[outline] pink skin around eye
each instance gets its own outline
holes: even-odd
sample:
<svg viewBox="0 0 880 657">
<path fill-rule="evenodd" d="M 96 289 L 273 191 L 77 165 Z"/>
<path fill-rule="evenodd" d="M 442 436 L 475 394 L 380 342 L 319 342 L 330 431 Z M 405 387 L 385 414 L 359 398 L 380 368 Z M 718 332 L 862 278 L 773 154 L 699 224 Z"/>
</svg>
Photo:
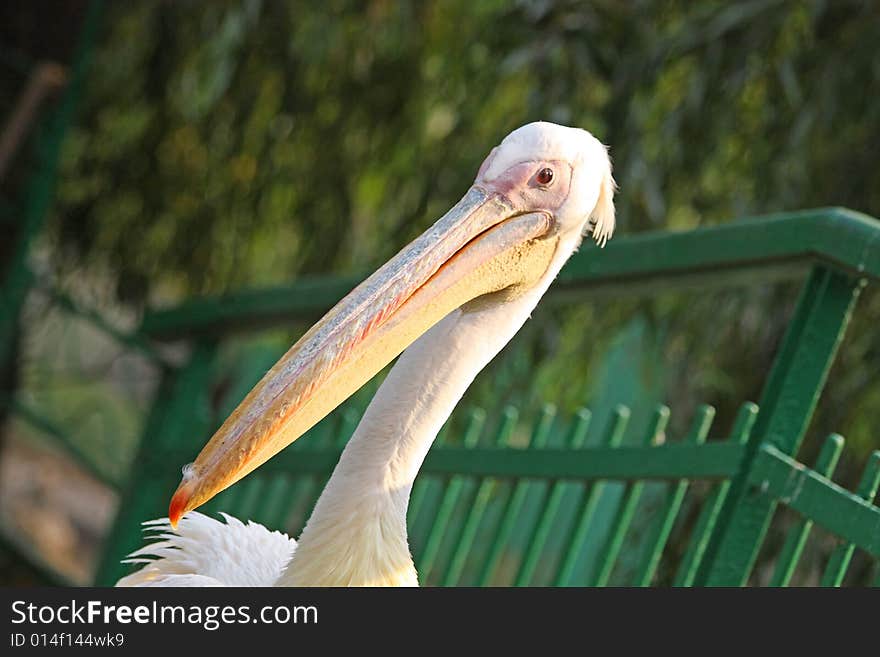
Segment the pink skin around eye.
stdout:
<svg viewBox="0 0 880 657">
<path fill-rule="evenodd" d="M 544 210 L 552 213 L 560 208 L 567 198 L 570 190 L 571 168 L 567 162 L 559 161 L 548 162 L 544 161 L 523 162 L 512 166 L 492 180 L 485 179 L 485 173 L 494 154 L 493 150 L 480 168 L 475 184 L 487 191 L 499 193 L 507 197 L 517 209 L 524 212 Z M 541 184 L 538 180 L 541 172 L 548 167 L 552 172 L 552 179 L 549 184 Z"/>
</svg>

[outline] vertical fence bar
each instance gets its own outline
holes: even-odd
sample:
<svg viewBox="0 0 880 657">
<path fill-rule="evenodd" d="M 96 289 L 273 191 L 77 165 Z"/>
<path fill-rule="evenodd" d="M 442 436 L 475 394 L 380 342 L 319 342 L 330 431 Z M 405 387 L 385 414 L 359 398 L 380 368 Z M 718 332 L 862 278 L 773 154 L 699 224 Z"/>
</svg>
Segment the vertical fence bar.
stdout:
<svg viewBox="0 0 880 657">
<path fill-rule="evenodd" d="M 592 580 L 588 585 L 595 586 L 606 586 L 622 547 L 625 536 L 630 525 L 645 484 L 643 480 L 637 480 L 628 485 L 627 491 L 623 498 L 610 530 L 605 546 L 601 560 Z M 644 435 L 643 442 L 646 446 L 656 444 L 662 436 L 668 421 L 670 412 L 668 407 L 661 405 L 656 410 Z"/>
<path fill-rule="evenodd" d="M 722 506 L 728 494 L 731 484 L 729 479 L 716 485 L 714 489 L 705 501 L 695 526 L 686 552 L 676 573 L 673 586 L 688 587 L 693 585 Z M 758 413 L 758 406 L 748 401 L 740 408 L 728 440 L 736 444 L 746 444 Z"/>
<path fill-rule="evenodd" d="M 768 441 L 786 454 L 794 456 L 797 452 L 856 302 L 865 280 L 817 264 L 813 269 L 803 289 L 795 312 L 761 398 L 761 409 L 748 444 L 743 467 L 733 480 L 697 578 L 697 583 L 718 586 L 740 586 L 747 581 L 775 509 L 775 502 L 766 496 L 750 494 L 747 480 L 761 441 Z"/>
<path fill-rule="evenodd" d="M 271 493 L 267 498 L 267 504 L 272 510 L 268 526 L 272 528 L 277 527 L 288 527 L 290 520 L 290 516 L 296 506 L 303 500 L 303 496 L 308 493 L 308 480 L 300 479 L 298 484 L 291 482 L 288 477 L 283 477 L 283 484 L 279 486 L 276 493 Z M 349 405 L 343 411 L 338 421 L 328 428 L 328 432 L 323 438 L 332 438 L 328 440 L 329 446 L 324 448 L 331 448 L 335 450 L 342 450 L 354 432 L 360 420 L 360 412 L 355 408 Z M 314 492 L 314 498 L 310 496 L 309 501 L 310 506 L 302 503 L 303 511 L 302 525 L 307 522 L 321 494 L 325 488 L 331 473 L 319 473 Z M 303 526 L 294 528 L 299 532 Z"/>
<path fill-rule="evenodd" d="M 316 495 L 315 489 L 319 484 L 318 474 L 314 472 L 301 472 L 291 477 L 289 498 L 284 530 L 297 534 L 302 530 L 312 511 L 313 500 Z M 313 451 L 322 449 L 329 443 L 326 427 L 316 425 L 286 449 L 294 451 Z"/>
<path fill-rule="evenodd" d="M 468 557 L 471 553 L 477 533 L 481 525 L 487 507 L 495 486 L 495 481 L 488 477 L 481 480 L 471 506 L 464 522 L 462 532 L 454 551 L 445 575 L 442 581 L 442 586 L 454 586 L 459 583 Z M 503 411 L 502 418 L 493 441 L 496 447 L 505 447 L 514 431 L 518 421 L 518 411 L 516 407 L 508 406 Z"/>
<path fill-rule="evenodd" d="M 465 477 L 453 475 L 448 480 L 437 512 L 425 542 L 425 547 L 420 559 L 418 570 L 424 581 L 428 581 L 435 564 L 443 538 L 447 535 L 448 526 L 454 510 L 458 503 L 465 483 Z M 476 446 L 483 428 L 486 414 L 482 409 L 477 408 L 472 410 L 468 418 L 462 445 L 466 448 L 472 448 Z"/>
<path fill-rule="evenodd" d="M 95 580 L 97 585 L 112 585 L 129 569 L 120 560 L 141 545 L 141 522 L 167 515 L 167 504 L 180 479 L 180 470 L 168 461 L 169 455 L 190 454 L 183 459 L 193 458 L 213 427 L 213 419 L 210 407 L 210 387 L 217 344 L 206 340 L 196 344 L 187 364 L 177 372 L 165 372 L 141 438 L 138 455 L 134 462 L 137 468 L 130 475 L 127 488 L 121 498 L 118 513 L 102 551 L 102 561 L 99 565 Z"/>
<path fill-rule="evenodd" d="M 820 585 L 824 587 L 839 587 L 842 583 L 855 549 L 855 543 L 846 543 L 837 547 L 833 552 L 824 572 Z M 880 486 L 880 451 L 875 451 L 870 456 L 856 494 L 869 502 L 873 501 Z"/>
<path fill-rule="evenodd" d="M 487 586 L 491 580 L 498 565 L 501 556 L 506 548 L 514 527 L 519 518 L 529 490 L 528 482 L 517 480 L 504 512 L 496 535 L 491 545 L 488 556 L 483 565 L 478 581 L 478 585 Z M 556 412 L 554 406 L 546 405 L 542 410 L 541 415 L 534 428 L 528 443 L 524 448 L 542 448 L 546 446 Z"/>
<path fill-rule="evenodd" d="M 303 527 L 308 520 L 332 473 L 325 471 L 314 471 L 307 480 L 308 483 L 304 486 L 303 501 Z M 313 437 L 313 441 L 309 449 L 317 452 L 332 450 L 336 447 L 339 436 L 338 424 L 341 419 L 337 414 L 325 419 L 323 424 L 319 428 L 319 434 Z"/>
<path fill-rule="evenodd" d="M 339 427 L 337 431 L 337 435 L 335 443 L 338 448 L 344 448 L 356 429 L 360 421 L 361 415 L 357 410 L 349 407 L 344 410 Z"/>
<path fill-rule="evenodd" d="M 259 510 L 259 521 L 270 529 L 279 529 L 285 526 L 285 518 L 288 508 L 290 484 L 289 477 L 282 475 L 277 475 L 272 478 L 267 487 L 264 501 Z"/>
<path fill-rule="evenodd" d="M 552 485 L 549 499 L 538 524 L 530 539 L 525 555 L 526 555 L 515 581 L 515 586 L 525 586 L 532 582 L 536 570 L 551 530 L 557 519 L 563 499 L 567 489 L 564 481 L 555 480 Z M 587 435 L 592 414 L 586 409 L 582 409 L 575 416 L 566 445 L 571 448 L 578 449 L 584 446 Z"/>
<path fill-rule="evenodd" d="M 604 488 L 604 480 L 593 482 L 583 491 L 580 505 L 574 518 L 570 533 L 563 543 L 566 547 L 555 576 L 554 581 L 554 586 L 568 586 L 572 584 L 576 567 L 584 545 L 587 539 L 598 504 Z M 619 405 L 615 409 L 607 428 L 602 444 L 608 447 L 618 447 L 622 441 L 630 416 L 630 410 L 625 406 Z"/>
<path fill-rule="evenodd" d="M 438 483 L 433 478 L 426 476 L 421 476 L 416 479 L 413 486 L 408 507 L 408 516 L 411 520 L 409 524 L 414 530 L 422 519 L 429 491 L 433 484 Z M 440 430 L 432 446 L 441 446 L 445 444 L 451 421 L 447 421 Z"/>
<path fill-rule="evenodd" d="M 254 519 L 254 515 L 259 507 L 261 499 L 264 498 L 266 487 L 266 479 L 255 472 L 254 474 L 242 482 L 241 490 L 238 501 L 234 509 L 227 512 L 243 522 Z"/>
<path fill-rule="evenodd" d="M 206 509 L 210 512 L 215 514 L 221 512 L 238 517 L 239 512 L 238 510 L 246 485 L 250 483 L 250 478 L 245 481 L 238 482 L 215 497 L 212 501 L 217 500 Z"/>
<path fill-rule="evenodd" d="M 685 495 L 689 485 L 689 480 L 685 479 L 670 485 L 670 489 L 662 509 L 659 514 L 659 520 L 655 526 L 654 534 L 646 543 L 645 557 L 636 575 L 635 585 L 643 587 L 649 586 L 654 576 Z M 715 414 L 715 409 L 708 405 L 703 405 L 698 410 L 685 443 L 701 445 L 705 442 Z"/>
<path fill-rule="evenodd" d="M 788 586 L 799 560 L 813 525 L 812 521 L 803 516 L 789 531 L 785 542 L 777 562 L 771 582 L 771 586 L 780 587 Z M 826 438 L 817 460 L 815 471 L 824 477 L 831 478 L 838 461 L 844 445 L 844 439 L 839 434 L 831 434 Z"/>
</svg>

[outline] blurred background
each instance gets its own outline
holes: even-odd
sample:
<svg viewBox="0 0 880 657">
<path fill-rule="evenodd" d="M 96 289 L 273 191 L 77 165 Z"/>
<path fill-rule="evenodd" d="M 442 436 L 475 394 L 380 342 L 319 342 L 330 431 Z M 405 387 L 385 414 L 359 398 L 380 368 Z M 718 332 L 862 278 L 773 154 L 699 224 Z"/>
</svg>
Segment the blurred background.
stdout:
<svg viewBox="0 0 880 657">
<path fill-rule="evenodd" d="M 464 193 L 488 151 L 513 129 L 532 120 L 546 120 L 587 128 L 610 146 L 617 182 L 618 237 L 653 230 L 682 230 L 771 212 L 839 205 L 880 217 L 880 53 L 880 2 L 843 0 L 650 1 L 412 2 L 328 0 L 322 3 L 262 0 L 89 2 L 85 0 L 8 0 L 0 6 L 0 278 L 5 299 L 0 326 L 0 584 L 90 583 L 118 505 L 120 486 L 133 466 L 163 368 L 188 358 L 187 343 L 152 344 L 137 333 L 143 314 L 199 297 L 370 272 L 426 228 Z M 661 400 L 673 407 L 672 432 L 683 432 L 700 402 L 716 406 L 718 434 L 724 436 L 741 401 L 756 400 L 795 303 L 798 284 L 770 283 L 693 293 L 669 292 L 543 304 L 514 342 L 479 377 L 461 407 L 482 406 L 493 419 L 504 404 L 516 404 L 526 418 L 550 401 L 567 416 L 582 406 L 609 409 L 617 402 L 632 404 L 637 415 Z M 802 461 L 812 462 L 821 437 L 834 430 L 848 437 L 836 480 L 853 488 L 868 451 L 877 447 L 880 412 L 880 295 L 870 286 L 864 293 L 811 426 Z M 220 418 L 309 323 L 232 336 L 218 347 L 210 412 Z M 303 519 L 289 518 L 287 530 L 298 535 Z M 800 582 L 815 581 L 808 559 Z M 367 402 L 376 382 L 351 403 Z"/>
</svg>

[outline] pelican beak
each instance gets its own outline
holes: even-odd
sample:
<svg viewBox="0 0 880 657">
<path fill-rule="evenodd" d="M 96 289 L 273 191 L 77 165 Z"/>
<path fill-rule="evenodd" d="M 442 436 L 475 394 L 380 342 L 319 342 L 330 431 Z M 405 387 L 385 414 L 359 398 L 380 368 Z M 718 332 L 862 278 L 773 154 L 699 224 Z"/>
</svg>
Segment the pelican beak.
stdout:
<svg viewBox="0 0 880 657">
<path fill-rule="evenodd" d="M 448 213 L 345 297 L 306 333 L 264 376 L 203 448 L 194 463 L 184 469 L 184 476 L 170 503 L 169 518 L 173 527 L 183 516 L 261 465 L 312 427 L 382 369 L 428 329 L 453 310 L 478 297 L 529 286 L 546 272 L 558 244 L 552 216 L 548 212 L 519 212 L 507 196 L 475 185 Z"/>
</svg>

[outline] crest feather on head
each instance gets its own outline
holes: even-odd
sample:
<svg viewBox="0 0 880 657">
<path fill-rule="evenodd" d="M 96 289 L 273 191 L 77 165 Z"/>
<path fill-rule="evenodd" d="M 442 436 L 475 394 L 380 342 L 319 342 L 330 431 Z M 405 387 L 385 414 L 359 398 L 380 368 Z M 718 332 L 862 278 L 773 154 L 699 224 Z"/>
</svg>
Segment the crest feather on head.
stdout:
<svg viewBox="0 0 880 657">
<path fill-rule="evenodd" d="M 617 186 L 612 174 L 611 165 L 609 157 L 607 171 L 603 174 L 598 197 L 595 207 L 591 213 L 589 222 L 590 234 L 599 246 L 603 247 L 612 236 L 615 226 L 615 209 L 613 198 Z"/>
</svg>

